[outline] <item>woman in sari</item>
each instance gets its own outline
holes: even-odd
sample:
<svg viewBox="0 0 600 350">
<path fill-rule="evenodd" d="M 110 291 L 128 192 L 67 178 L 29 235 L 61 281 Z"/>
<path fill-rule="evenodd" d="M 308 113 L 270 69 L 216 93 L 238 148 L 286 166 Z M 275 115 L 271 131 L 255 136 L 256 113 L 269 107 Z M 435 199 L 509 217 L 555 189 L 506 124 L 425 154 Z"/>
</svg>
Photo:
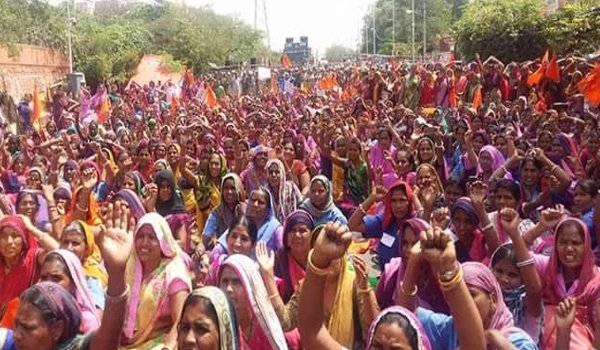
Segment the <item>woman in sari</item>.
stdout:
<svg viewBox="0 0 600 350">
<path fill-rule="evenodd" d="M 317 175 L 311 180 L 309 196 L 298 208 L 308 212 L 315 222 L 316 227 L 329 221 L 338 222 L 345 224 L 348 222 L 346 218 L 340 210 L 335 204 L 333 200 L 332 186 L 330 181 L 325 176 Z"/>
<path fill-rule="evenodd" d="M 417 151 L 415 158 L 416 164 L 419 166 L 423 164 L 429 164 L 434 167 L 435 173 L 436 171 L 438 177 L 443 181 L 448 177 L 446 163 L 440 148 L 436 146 L 434 141 L 429 137 L 425 136 L 420 138 L 417 142 L 415 146 Z"/>
<path fill-rule="evenodd" d="M 212 210 L 219 206 L 222 195 L 220 189 L 223 179 L 227 172 L 227 163 L 225 158 L 221 155 L 217 153 L 212 153 L 209 158 L 208 171 L 205 175 L 198 176 L 197 181 L 194 177 L 190 178 L 191 172 L 185 168 L 185 164 L 180 167 L 185 176 L 188 181 L 194 180 L 195 188 L 194 195 L 196 202 L 196 222 L 198 226 L 198 231 L 203 232 L 205 224 Z"/>
<path fill-rule="evenodd" d="M 295 158 L 295 148 L 293 142 L 288 142 L 283 144 L 283 155 L 282 162 L 283 168 L 286 174 L 286 178 L 296 185 L 300 189 L 303 194 L 307 194 L 310 181 L 310 175 L 307 167 L 303 161 Z M 268 163 L 267 168 L 268 170 Z"/>
<path fill-rule="evenodd" d="M 260 145 L 252 149 L 251 153 L 252 155 L 252 161 L 240 175 L 244 184 L 245 190 L 249 193 L 260 187 L 268 185 L 268 175 L 266 166 L 270 149 L 267 147 Z"/>
<path fill-rule="evenodd" d="M 569 177 L 572 180 L 582 179 L 586 177 L 584 169 L 579 159 L 576 145 L 572 138 L 564 133 L 560 133 L 553 138 L 551 149 L 551 158 L 555 163 L 559 164 Z"/>
<path fill-rule="evenodd" d="M 245 256 L 237 254 L 227 258 L 224 262 L 219 275 L 219 286 L 227 295 L 233 304 L 241 332 L 243 348 L 250 350 L 288 350 L 284 335 L 276 314 L 270 302 L 265 288 L 260 276 L 258 267 L 255 262 Z"/>
<path fill-rule="evenodd" d="M 129 209 L 131 214 L 135 219 L 136 221 L 140 220 L 142 216 L 146 215 L 146 211 L 140 199 L 140 196 L 133 191 L 129 189 L 123 189 L 116 193 L 115 197 L 112 198 L 113 203 L 118 204 L 125 205 Z"/>
<path fill-rule="evenodd" d="M 491 223 L 485 209 L 481 210 L 481 204 L 478 205 L 479 209 L 477 208 L 475 203 L 468 197 L 462 197 L 456 201 L 451 211 L 451 229 L 456 238 L 456 251 L 458 262 L 474 261 L 488 263 L 490 254 L 498 247 L 498 238 L 493 223 Z"/>
<path fill-rule="evenodd" d="M 388 128 L 382 128 L 378 131 L 376 143 L 369 149 L 368 160 L 370 163 L 371 168 L 376 170 L 381 168 L 382 170 L 383 185 L 387 188 L 397 180 L 395 170 L 391 162 L 386 159 L 387 156 L 391 157 L 392 159 L 396 157 L 396 148 L 392 143 L 393 134 Z"/>
<path fill-rule="evenodd" d="M 301 280 L 305 277 L 306 261 L 310 248 L 311 238 L 311 234 L 315 226 L 314 220 L 308 213 L 302 210 L 298 210 L 293 212 L 286 218 L 283 233 L 283 237 L 284 247 L 275 254 L 275 276 L 282 279 L 281 295 L 284 303 L 288 302 L 292 295 L 297 289 Z"/>
<path fill-rule="evenodd" d="M 178 327 L 178 349 L 184 350 L 189 349 L 218 350 L 241 350 L 241 342 L 236 315 L 233 306 L 223 291 L 215 287 L 207 286 L 195 290 L 187 297 L 183 307 L 182 313 Z M 202 324 L 204 328 L 197 327 L 198 324 Z"/>
<path fill-rule="evenodd" d="M 268 188 L 273 195 L 273 200 L 277 219 L 282 223 L 288 215 L 297 209 L 303 198 L 298 186 L 294 182 L 287 180 L 286 171 L 282 162 L 277 159 L 272 159 L 267 162 L 267 168 L 269 176 L 268 181 Z"/>
<path fill-rule="evenodd" d="M 393 258 L 398 256 L 401 250 L 400 243 L 396 238 L 398 230 L 404 221 L 414 217 L 415 213 L 413 200 L 412 191 L 409 185 L 401 181 L 398 181 L 387 190 L 381 186 L 377 186 L 369 197 L 359 205 L 358 209 L 350 217 L 348 226 L 351 230 L 361 232 L 365 238 L 375 238 L 380 240 L 377 250 L 378 254 L 379 266 L 383 270 L 385 265 Z M 375 214 L 368 214 L 371 207 L 377 202 L 383 202 L 383 210 Z"/>
<path fill-rule="evenodd" d="M 3 311 L 9 302 L 18 296 L 38 279 L 39 271 L 44 256 L 43 252 L 58 248 L 58 243 L 47 233 L 41 231 L 34 226 L 28 219 L 15 215 L 8 215 L 0 219 L 0 311 Z"/>
<path fill-rule="evenodd" d="M 169 170 L 164 170 L 155 175 L 154 182 L 158 189 L 155 202 L 155 211 L 164 217 L 174 214 L 184 213 L 185 209 L 182 195 L 176 186 L 176 182 L 174 174 Z"/>
<path fill-rule="evenodd" d="M 138 221 L 134 236 L 135 248 L 127 267 L 127 281 L 132 291 L 128 307 L 122 341 L 123 349 L 161 349 L 165 347 L 172 349 L 176 346 L 177 338 L 177 326 L 184 302 L 191 289 L 191 280 L 186 264 L 184 254 L 173 238 L 169 225 L 163 217 L 156 213 L 148 213 Z"/>
<path fill-rule="evenodd" d="M 556 342 L 556 334 L 555 316 L 558 304 L 565 298 L 574 298 L 577 306 L 574 324 L 572 328 L 571 339 L 569 349 L 589 349 L 594 342 L 594 334 L 598 334 L 598 324 L 593 312 L 600 293 L 600 272 L 595 265 L 590 236 L 584 222 L 572 217 L 567 217 L 558 223 L 554 231 L 554 248 L 550 257 L 536 255 L 535 260 L 536 268 L 542 278 L 544 311 L 544 326 L 542 332 L 542 344 L 544 349 L 553 348 Z"/>
</svg>

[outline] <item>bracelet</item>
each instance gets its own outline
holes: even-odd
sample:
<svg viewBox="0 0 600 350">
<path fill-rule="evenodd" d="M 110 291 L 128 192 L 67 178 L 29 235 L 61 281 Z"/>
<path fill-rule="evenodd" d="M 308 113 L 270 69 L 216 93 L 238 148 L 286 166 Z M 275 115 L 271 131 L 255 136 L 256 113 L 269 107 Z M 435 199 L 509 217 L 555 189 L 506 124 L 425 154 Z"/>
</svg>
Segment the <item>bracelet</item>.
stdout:
<svg viewBox="0 0 600 350">
<path fill-rule="evenodd" d="M 533 258 L 529 258 L 529 259 L 519 262 L 516 263 L 516 266 L 519 268 L 523 268 L 532 265 L 534 265 L 534 260 Z"/>
<path fill-rule="evenodd" d="M 444 291 L 449 291 L 455 288 L 462 281 L 463 277 L 462 268 L 459 266 L 451 279 L 447 281 L 443 281 L 440 277 L 438 281 L 443 292 Z"/>
<path fill-rule="evenodd" d="M 490 223 L 482 228 L 482 232 L 483 230 L 484 232 L 492 228 L 493 228 L 493 223 L 490 222 Z"/>
<path fill-rule="evenodd" d="M 125 291 L 121 294 L 117 296 L 111 296 L 107 293 L 105 291 L 105 297 L 107 302 L 116 303 L 124 301 L 127 299 L 130 290 L 129 285 L 127 285 Z"/>
<path fill-rule="evenodd" d="M 318 268 L 313 264 L 312 259 L 312 255 L 314 250 L 311 250 L 308 255 L 308 260 L 307 258 L 308 266 L 309 270 L 314 274 L 317 276 L 321 277 L 325 277 L 329 274 L 329 270 L 327 269 L 322 269 Z"/>
<path fill-rule="evenodd" d="M 367 213 L 367 212 L 364 208 L 361 202 L 358 207 L 358 209 L 364 214 L 362 215 L 366 215 Z"/>
<path fill-rule="evenodd" d="M 410 293 L 406 292 L 406 291 L 404 288 L 403 282 L 401 282 L 400 287 L 402 294 L 412 297 L 416 296 L 418 292 L 418 288 L 416 284 L 414 285 L 414 289 Z"/>
<path fill-rule="evenodd" d="M 76 209 L 82 212 L 86 212 L 89 210 L 89 206 L 88 208 L 82 208 L 79 203 L 76 203 Z"/>
<path fill-rule="evenodd" d="M 558 171 L 559 167 L 558 165 L 554 165 L 551 170 L 551 174 L 553 175 Z"/>
<path fill-rule="evenodd" d="M 275 293 L 271 295 L 267 298 L 271 301 L 276 298 L 280 296 L 279 295 L 278 293 Z"/>
<path fill-rule="evenodd" d="M 360 288 L 357 288 L 357 292 L 361 294 L 366 294 L 371 292 L 373 290 L 369 287 L 368 287 L 364 289 Z"/>
</svg>

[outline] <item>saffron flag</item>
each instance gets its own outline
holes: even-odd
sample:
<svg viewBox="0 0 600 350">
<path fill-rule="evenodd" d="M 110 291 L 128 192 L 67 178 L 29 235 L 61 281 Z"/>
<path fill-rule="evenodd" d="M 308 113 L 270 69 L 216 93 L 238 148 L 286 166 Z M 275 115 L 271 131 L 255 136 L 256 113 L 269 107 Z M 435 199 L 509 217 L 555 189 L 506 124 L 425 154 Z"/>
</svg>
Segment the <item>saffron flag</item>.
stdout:
<svg viewBox="0 0 600 350">
<path fill-rule="evenodd" d="M 37 82 L 37 81 L 34 83 L 33 102 L 33 109 L 31 119 L 31 125 L 38 131 L 39 131 L 41 119 L 44 107 L 40 98 L 39 89 Z"/>
<path fill-rule="evenodd" d="M 271 75 L 270 84 L 270 92 L 273 94 L 277 93 L 277 88 L 276 75 L 274 74 Z"/>
<path fill-rule="evenodd" d="M 171 111 L 172 115 L 174 115 L 178 112 L 179 106 L 179 104 L 177 99 L 173 94 L 171 102 Z"/>
<path fill-rule="evenodd" d="M 99 110 L 98 113 L 98 123 L 101 124 L 105 122 L 108 119 L 110 111 L 110 104 L 109 99 L 107 94 L 105 93 L 102 97 Z"/>
<path fill-rule="evenodd" d="M 547 77 L 551 80 L 556 83 L 560 83 L 560 69 L 557 62 L 557 57 L 554 53 L 548 65 L 546 72 L 546 77 Z"/>
<path fill-rule="evenodd" d="M 281 58 L 281 64 L 284 68 L 288 68 L 292 67 L 292 62 L 289 57 L 285 52 Z"/>
<path fill-rule="evenodd" d="M 584 97 L 592 106 L 597 107 L 600 105 L 600 63 L 598 63 L 593 70 L 580 81 L 577 85 L 578 89 L 583 93 Z"/>
<path fill-rule="evenodd" d="M 482 86 L 480 85 L 478 85 L 475 90 L 473 97 L 472 106 L 475 110 L 478 110 L 482 103 Z"/>
<path fill-rule="evenodd" d="M 215 93 L 210 85 L 208 85 L 206 89 L 205 99 L 205 103 L 208 107 L 212 109 L 213 108 L 217 105 L 217 98 Z"/>
<path fill-rule="evenodd" d="M 546 75 L 546 71 L 548 67 L 549 63 L 549 51 L 547 50 L 541 60 L 541 64 L 540 66 L 535 72 L 528 76 L 527 81 L 527 85 L 532 86 L 537 85 Z"/>
</svg>

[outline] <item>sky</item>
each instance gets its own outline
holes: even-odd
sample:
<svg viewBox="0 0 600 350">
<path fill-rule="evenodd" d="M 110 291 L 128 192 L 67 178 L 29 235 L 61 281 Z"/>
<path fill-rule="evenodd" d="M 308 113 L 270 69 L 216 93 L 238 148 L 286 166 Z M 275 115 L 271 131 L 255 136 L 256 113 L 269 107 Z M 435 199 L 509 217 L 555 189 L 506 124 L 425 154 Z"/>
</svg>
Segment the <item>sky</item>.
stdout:
<svg viewBox="0 0 600 350">
<path fill-rule="evenodd" d="M 334 44 L 339 44 L 353 48 L 357 47 L 360 36 L 361 20 L 370 5 L 375 0 L 259 0 L 258 28 L 264 30 L 264 20 L 262 3 L 266 1 L 268 23 L 270 35 L 271 49 L 282 52 L 286 37 L 293 37 L 297 42 L 300 36 L 309 36 L 309 46 L 322 57 L 327 47 Z M 210 5 L 218 14 L 231 15 L 253 25 L 255 0 L 184 0 L 187 5 L 197 6 Z"/>
</svg>

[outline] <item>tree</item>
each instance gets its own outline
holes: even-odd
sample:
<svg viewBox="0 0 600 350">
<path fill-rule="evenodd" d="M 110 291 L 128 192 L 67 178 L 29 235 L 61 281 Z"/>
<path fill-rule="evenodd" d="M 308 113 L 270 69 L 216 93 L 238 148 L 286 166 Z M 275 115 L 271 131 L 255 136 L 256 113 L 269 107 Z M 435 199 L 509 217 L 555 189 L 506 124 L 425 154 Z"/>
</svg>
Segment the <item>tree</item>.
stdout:
<svg viewBox="0 0 600 350">
<path fill-rule="evenodd" d="M 550 47 L 560 55 L 565 55 L 571 53 L 585 54 L 595 52 L 600 46 L 600 11 L 599 2 L 592 0 L 588 0 L 567 4 L 546 19 L 545 33 Z"/>
<path fill-rule="evenodd" d="M 548 45 L 544 34 L 543 0 L 509 0 L 505 1 L 491 0 L 477 0 L 466 5 L 463 9 L 462 17 L 455 25 L 455 36 L 460 53 L 469 58 L 473 58 L 477 52 L 483 57 L 493 55 L 504 61 L 522 61 L 541 56 Z"/>
<path fill-rule="evenodd" d="M 411 52 L 412 34 L 412 0 L 378 0 L 374 7 L 370 9 L 363 19 L 362 37 L 360 53 L 373 53 L 373 27 L 376 27 L 375 44 L 375 51 L 379 54 L 393 54 L 394 49 L 400 56 L 409 56 Z M 435 44 L 441 35 L 449 33 L 452 17 L 452 4 L 448 0 L 415 0 L 415 48 L 419 56 L 422 51 L 423 33 L 423 23 L 425 18 L 427 41 L 427 51 L 434 49 Z M 424 2 L 426 1 L 426 13 L 424 18 Z M 373 26 L 373 11 L 375 15 L 375 26 Z"/>
<path fill-rule="evenodd" d="M 330 62 L 342 62 L 347 59 L 355 56 L 356 52 L 354 49 L 341 45 L 334 44 L 325 49 L 325 59 Z"/>
</svg>

